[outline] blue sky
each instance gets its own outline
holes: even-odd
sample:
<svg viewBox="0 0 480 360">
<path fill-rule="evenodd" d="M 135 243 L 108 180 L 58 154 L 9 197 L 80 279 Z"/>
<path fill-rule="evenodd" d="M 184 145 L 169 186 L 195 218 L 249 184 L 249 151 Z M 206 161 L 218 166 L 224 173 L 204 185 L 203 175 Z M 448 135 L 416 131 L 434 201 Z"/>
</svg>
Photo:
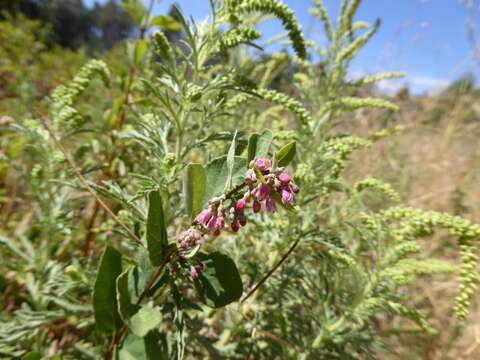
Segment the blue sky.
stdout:
<svg viewBox="0 0 480 360">
<path fill-rule="evenodd" d="M 382 71 L 402 71 L 408 75 L 402 80 L 390 80 L 381 85 L 387 90 L 392 90 L 407 82 L 415 93 L 438 90 L 459 77 L 467 73 L 474 73 L 480 79 L 480 62 L 475 63 L 467 34 L 467 11 L 464 5 L 465 0 L 363 0 L 355 19 L 373 23 L 377 17 L 382 20 L 382 25 L 378 33 L 366 46 L 352 65 L 351 76 Z M 284 0 L 295 12 L 301 23 L 305 34 L 311 39 L 321 43 L 324 39 L 321 24 L 313 20 L 308 11 L 311 6 L 311 0 Z M 200 20 L 209 15 L 209 0 L 176 0 L 186 15 L 192 15 L 194 19 Z M 283 31 L 279 22 L 272 19 L 261 28 L 266 40 Z M 473 23 L 477 30 L 477 37 L 480 37 L 480 1 L 472 0 L 474 5 Z M 333 20 L 337 16 L 340 0 L 324 0 Z M 174 1 L 170 0 L 157 1 L 154 9 L 154 13 L 165 13 Z M 95 0 L 87 0 L 88 4 Z"/>
</svg>

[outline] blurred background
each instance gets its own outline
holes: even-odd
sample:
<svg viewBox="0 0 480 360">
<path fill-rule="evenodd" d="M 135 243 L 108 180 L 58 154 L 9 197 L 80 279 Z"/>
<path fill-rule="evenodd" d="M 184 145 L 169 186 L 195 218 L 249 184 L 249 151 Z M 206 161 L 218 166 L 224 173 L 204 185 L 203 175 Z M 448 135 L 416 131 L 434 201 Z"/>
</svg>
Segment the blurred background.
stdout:
<svg viewBox="0 0 480 360">
<path fill-rule="evenodd" d="M 404 0 L 400 1 L 364 0 L 355 19 L 373 22 L 379 17 L 382 21 L 381 29 L 355 61 L 349 77 L 353 79 L 369 73 L 392 71 L 405 72 L 405 78 L 385 80 L 376 88 L 368 88 L 361 91 L 387 97 L 400 106 L 401 111 L 395 115 L 372 111 L 361 111 L 351 114 L 340 131 L 363 135 L 400 123 L 404 128 L 404 132 L 384 142 L 378 142 L 372 151 L 360 153 L 349 175 L 353 179 L 369 175 L 390 182 L 401 194 L 403 204 L 424 209 L 450 212 L 480 223 L 480 95 L 478 80 L 480 76 L 480 0 Z M 43 100 L 57 85 L 67 82 L 90 57 L 102 58 L 118 74 L 128 68 L 125 52 L 125 42 L 138 36 L 139 30 L 117 1 L 71 0 L 0 0 L 0 128 L 16 119 L 30 116 L 31 109 L 45 106 Z M 471 321 L 458 341 L 452 342 L 450 328 L 457 326 L 447 314 L 456 289 L 452 282 L 419 283 L 417 290 L 423 300 L 427 297 L 439 334 L 428 341 L 418 342 L 414 333 L 410 343 L 401 346 L 408 351 L 413 345 L 425 358 L 480 359 L 480 308 L 476 306 L 472 309 Z M 307 0 L 284 0 L 296 13 L 307 37 L 320 44 L 325 42 L 321 24 L 313 21 L 308 11 L 311 2 Z M 7 176 L 8 163 L 0 160 L 0 171 L 2 175 L 1 210 L 5 222 L 9 221 L 12 201 L 17 195 L 15 182 Z M 270 50 L 288 49 L 280 42 L 271 43 L 270 38 L 282 31 L 279 23 L 272 19 L 261 26 L 263 36 L 257 44 L 265 49 L 257 54 L 259 61 L 268 56 Z M 200 22 L 210 14 L 209 0 L 176 0 L 183 13 Z M 438 257 L 453 258 L 453 242 L 446 237 L 440 237 L 425 245 L 427 252 Z M 168 14 L 174 1 L 154 1 L 153 14 Z M 324 0 L 331 15 L 338 14 L 340 0 Z M 288 89 L 289 72 L 287 68 L 279 76 L 278 86 Z M 166 29 L 172 39 L 182 35 Z"/>
</svg>

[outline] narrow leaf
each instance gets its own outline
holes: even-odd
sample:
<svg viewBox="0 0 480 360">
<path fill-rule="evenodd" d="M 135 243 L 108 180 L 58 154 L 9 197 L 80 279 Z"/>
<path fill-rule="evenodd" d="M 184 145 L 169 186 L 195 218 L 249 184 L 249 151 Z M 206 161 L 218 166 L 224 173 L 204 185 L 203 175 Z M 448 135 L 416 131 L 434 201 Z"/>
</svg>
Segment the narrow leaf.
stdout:
<svg viewBox="0 0 480 360">
<path fill-rule="evenodd" d="M 237 132 L 235 132 L 231 145 L 228 152 L 226 161 L 227 163 L 227 167 L 228 173 L 227 180 L 225 186 L 224 191 L 231 188 L 235 161 L 235 152 Z"/>
<path fill-rule="evenodd" d="M 202 209 L 202 199 L 205 191 L 206 181 L 206 171 L 204 167 L 200 164 L 191 163 L 187 165 L 184 174 L 183 192 L 184 194 L 185 207 L 188 215 L 193 219 Z"/>
<path fill-rule="evenodd" d="M 96 280 L 94 286 L 93 297 L 92 301 L 97 329 L 102 332 L 113 332 L 122 322 L 117 310 L 116 291 L 116 279 L 122 273 L 121 255 L 117 250 L 107 245 L 101 258 Z"/>
<path fill-rule="evenodd" d="M 140 65 L 143 61 L 145 55 L 148 48 L 148 41 L 145 39 L 141 39 L 136 41 L 135 45 L 134 56 L 134 62 L 136 66 Z"/>
<path fill-rule="evenodd" d="M 287 166 L 293 159 L 295 157 L 296 151 L 296 142 L 292 142 L 284 146 L 277 152 L 276 157 L 278 165 L 278 166 L 283 167 Z"/>
<path fill-rule="evenodd" d="M 178 22 L 172 17 L 168 15 L 158 15 L 153 17 L 150 21 L 150 25 L 159 27 L 161 30 L 166 31 L 173 31 L 178 32 L 180 31 L 180 27 Z"/>
<path fill-rule="evenodd" d="M 146 231 L 147 247 L 149 252 L 149 256 L 153 266 L 157 266 L 163 261 L 164 251 L 167 245 L 167 233 L 165 225 L 164 215 L 162 201 L 159 191 L 153 191 L 149 193 L 149 205 L 147 219 L 147 227 Z"/>
</svg>

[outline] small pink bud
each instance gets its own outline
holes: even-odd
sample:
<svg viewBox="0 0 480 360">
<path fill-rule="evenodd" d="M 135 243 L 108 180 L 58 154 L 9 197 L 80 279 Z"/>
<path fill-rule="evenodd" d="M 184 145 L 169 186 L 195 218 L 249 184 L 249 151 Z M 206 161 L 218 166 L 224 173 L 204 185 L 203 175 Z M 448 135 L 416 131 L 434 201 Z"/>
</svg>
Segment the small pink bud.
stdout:
<svg viewBox="0 0 480 360">
<path fill-rule="evenodd" d="M 270 191 L 270 186 L 267 184 L 262 184 L 258 190 L 257 193 L 257 198 L 259 201 L 263 200 L 269 195 Z"/>
<path fill-rule="evenodd" d="M 212 211 L 211 207 L 208 207 L 208 208 L 201 211 L 197 216 L 196 220 L 200 223 L 204 225 L 207 225 L 212 216 Z"/>
<path fill-rule="evenodd" d="M 297 185 L 293 184 L 292 183 L 290 187 L 292 192 L 294 193 L 298 193 L 300 189 L 299 188 Z"/>
<path fill-rule="evenodd" d="M 236 219 L 235 220 L 231 222 L 231 228 L 234 233 L 235 231 L 235 233 L 239 231 L 239 225 Z"/>
<path fill-rule="evenodd" d="M 256 213 L 260 212 L 261 208 L 261 204 L 258 200 L 254 200 L 253 205 L 253 209 L 254 213 Z"/>
<path fill-rule="evenodd" d="M 278 178 L 282 183 L 287 184 L 290 182 L 291 178 L 288 173 L 284 172 L 282 172 L 278 177 Z"/>
<path fill-rule="evenodd" d="M 204 265 L 203 262 L 199 261 L 198 262 L 195 266 L 195 269 L 199 272 L 203 270 L 204 269 Z"/>
<path fill-rule="evenodd" d="M 275 204 L 273 200 L 269 195 L 266 199 L 266 204 L 265 204 L 267 213 L 268 212 L 274 212 L 276 209 Z"/>
<path fill-rule="evenodd" d="M 282 193 L 281 196 L 282 202 L 285 206 L 286 205 L 290 204 L 293 198 L 293 194 L 289 191 L 285 189 L 281 191 L 283 192 Z"/>
<path fill-rule="evenodd" d="M 197 279 L 199 275 L 198 271 L 197 270 L 194 266 L 191 266 L 190 269 L 190 275 L 192 279 L 193 280 Z"/>
<path fill-rule="evenodd" d="M 243 210 L 245 208 L 246 204 L 246 200 L 244 198 L 240 198 L 242 199 L 237 200 L 236 205 L 236 210 Z"/>
<path fill-rule="evenodd" d="M 211 230 L 215 230 L 216 228 L 217 217 L 214 216 L 208 221 L 207 228 Z"/>
<path fill-rule="evenodd" d="M 218 230 L 223 229 L 225 225 L 225 224 L 223 216 L 220 216 L 216 218 L 215 225 L 215 229 Z"/>
<path fill-rule="evenodd" d="M 266 159 L 259 158 L 255 160 L 255 165 L 259 171 L 260 170 L 262 172 L 266 171 L 269 169 L 270 165 L 270 161 L 267 159 Z"/>
</svg>

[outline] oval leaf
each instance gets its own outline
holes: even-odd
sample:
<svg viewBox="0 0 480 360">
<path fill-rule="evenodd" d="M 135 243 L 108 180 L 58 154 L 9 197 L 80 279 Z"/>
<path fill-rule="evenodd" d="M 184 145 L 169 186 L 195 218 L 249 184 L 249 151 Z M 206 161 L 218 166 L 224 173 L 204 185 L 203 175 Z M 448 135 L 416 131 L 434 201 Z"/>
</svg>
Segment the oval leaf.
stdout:
<svg viewBox="0 0 480 360">
<path fill-rule="evenodd" d="M 116 279 L 122 273 L 121 255 L 117 250 L 107 245 L 101 259 L 94 286 L 93 297 L 92 301 L 97 329 L 102 332 L 113 332 L 122 322 L 117 310 L 116 291 Z"/>
<path fill-rule="evenodd" d="M 200 295 L 200 299 L 209 307 L 217 308 L 225 306 L 236 301 L 241 297 L 243 290 L 243 284 L 239 272 L 234 262 L 230 257 L 219 252 L 215 252 L 210 254 L 199 254 L 198 257 L 204 264 L 204 269 L 195 281 L 195 287 Z"/>
<path fill-rule="evenodd" d="M 162 201 L 159 191 L 153 191 L 149 193 L 149 205 L 147 219 L 147 223 L 146 236 L 149 255 L 152 265 L 157 266 L 162 262 L 164 254 L 164 250 L 168 244 L 166 227 L 165 226 L 164 215 Z"/>
<path fill-rule="evenodd" d="M 141 307 L 131 318 L 128 323 L 129 328 L 136 336 L 142 337 L 146 336 L 150 331 L 158 327 L 162 320 L 162 315 L 160 311 L 147 305 Z"/>
<path fill-rule="evenodd" d="M 202 201 L 205 190 L 206 182 L 206 171 L 204 167 L 200 164 L 196 164 L 192 163 L 187 165 L 184 174 L 183 191 L 184 195 L 185 207 L 188 215 L 193 219 L 202 209 Z"/>
</svg>

